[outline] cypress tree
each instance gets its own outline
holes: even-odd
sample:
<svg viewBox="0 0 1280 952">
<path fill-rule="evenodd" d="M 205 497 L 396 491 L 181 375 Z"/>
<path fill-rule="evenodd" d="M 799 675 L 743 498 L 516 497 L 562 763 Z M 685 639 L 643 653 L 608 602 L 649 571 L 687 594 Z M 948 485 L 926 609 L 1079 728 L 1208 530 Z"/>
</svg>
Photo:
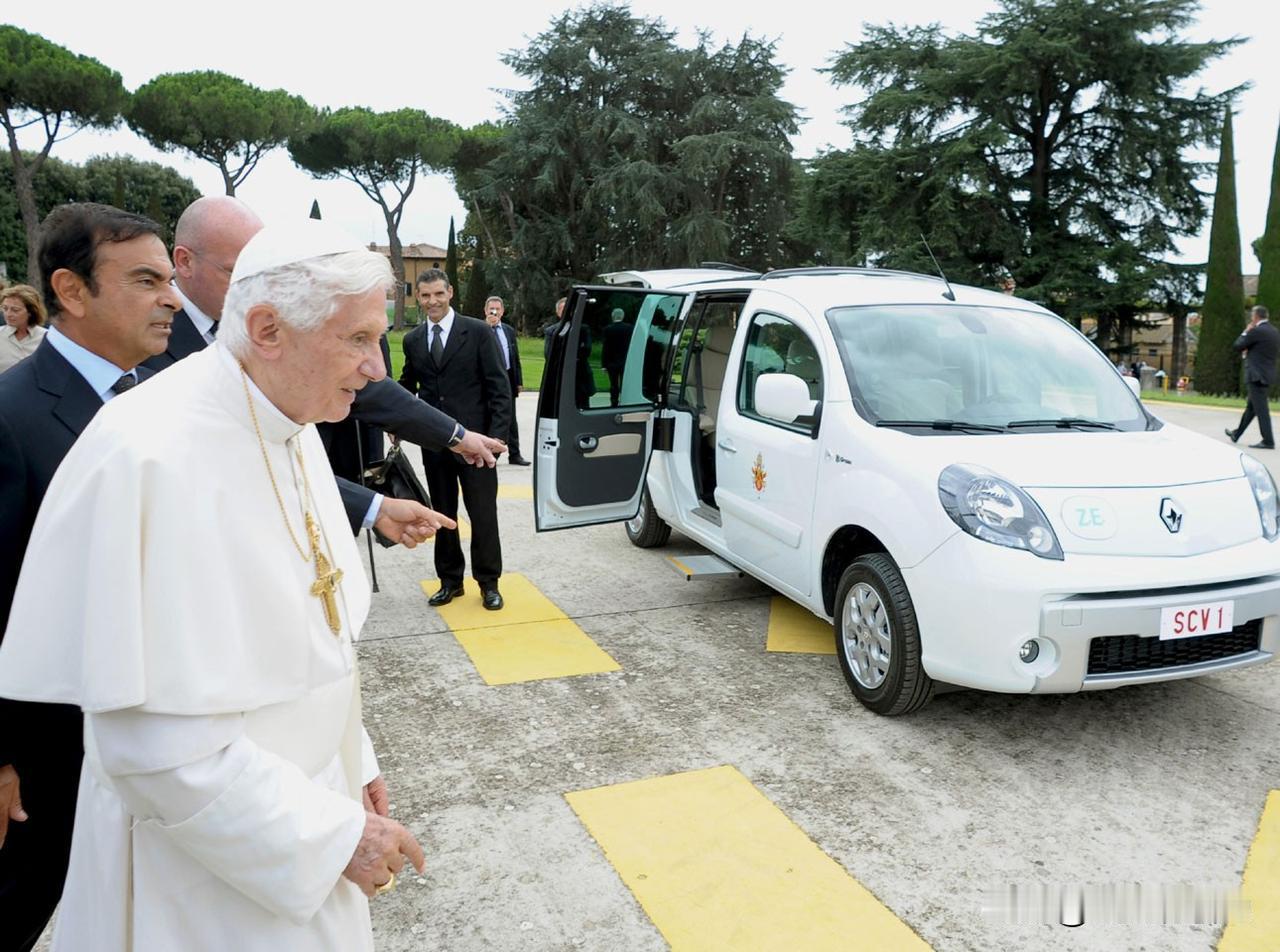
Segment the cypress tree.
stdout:
<svg viewBox="0 0 1280 952">
<path fill-rule="evenodd" d="M 445 271 L 450 284 L 455 290 L 454 306 L 458 309 L 461 305 L 461 292 L 458 275 L 458 255 L 454 220 L 451 215 L 448 238 Z"/>
<path fill-rule="evenodd" d="M 486 298 L 490 295 L 490 287 L 485 270 L 485 254 L 483 241 L 477 239 L 475 253 L 472 261 L 467 284 L 464 313 L 473 316 L 482 316 Z"/>
<path fill-rule="evenodd" d="M 321 220 L 321 212 L 318 204 L 318 200 L 313 199 L 309 217 L 315 220 Z"/>
<path fill-rule="evenodd" d="M 1195 364 L 1194 386 L 1198 392 L 1213 394 L 1239 394 L 1241 385 L 1241 361 L 1231 345 L 1244 326 L 1244 301 L 1241 268 L 1241 247 L 1237 211 L 1231 113 L 1229 108 L 1224 120 L 1212 219 L 1204 301 L 1201 311 L 1201 324 Z"/>
<path fill-rule="evenodd" d="M 1260 268 L 1256 303 L 1266 306 L 1276 319 L 1280 320 L 1280 254 L 1280 131 L 1278 131 L 1273 161 L 1270 196 L 1263 235 L 1257 247 Z"/>
</svg>

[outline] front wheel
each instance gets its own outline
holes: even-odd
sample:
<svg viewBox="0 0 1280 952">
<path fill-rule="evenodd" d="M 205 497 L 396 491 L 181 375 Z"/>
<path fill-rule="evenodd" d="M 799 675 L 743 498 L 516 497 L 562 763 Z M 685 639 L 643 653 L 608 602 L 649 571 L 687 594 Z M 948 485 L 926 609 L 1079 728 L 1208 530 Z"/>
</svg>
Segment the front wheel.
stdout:
<svg viewBox="0 0 1280 952">
<path fill-rule="evenodd" d="M 671 527 L 660 518 L 653 506 L 647 487 L 642 492 L 640 507 L 635 517 L 624 524 L 628 537 L 633 544 L 642 548 L 658 547 L 667 543 L 671 533 Z"/>
<path fill-rule="evenodd" d="M 858 557 L 845 570 L 838 585 L 834 623 L 836 653 L 843 673 L 854 695 L 866 707 L 877 714 L 895 716 L 910 713 L 924 706 L 933 696 L 934 683 L 922 667 L 919 633 L 915 613 L 905 582 L 895 562 L 885 553 L 872 553 Z"/>
</svg>

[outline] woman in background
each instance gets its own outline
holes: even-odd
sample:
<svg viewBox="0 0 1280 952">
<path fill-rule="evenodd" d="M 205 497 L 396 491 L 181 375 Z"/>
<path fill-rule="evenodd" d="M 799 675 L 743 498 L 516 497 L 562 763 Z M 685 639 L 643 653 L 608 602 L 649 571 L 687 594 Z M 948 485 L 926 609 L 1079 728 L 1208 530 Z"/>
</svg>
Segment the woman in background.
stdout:
<svg viewBox="0 0 1280 952">
<path fill-rule="evenodd" d="M 46 312 L 38 292 L 30 285 L 14 285 L 0 291 L 0 311 L 3 315 L 5 324 L 0 329 L 0 373 L 34 353 L 45 334 Z"/>
</svg>

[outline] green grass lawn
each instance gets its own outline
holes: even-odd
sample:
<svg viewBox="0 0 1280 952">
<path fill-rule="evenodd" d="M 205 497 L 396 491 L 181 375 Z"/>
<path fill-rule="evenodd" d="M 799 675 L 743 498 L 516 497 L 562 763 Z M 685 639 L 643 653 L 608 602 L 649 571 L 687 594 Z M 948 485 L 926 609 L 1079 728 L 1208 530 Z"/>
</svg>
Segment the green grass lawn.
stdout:
<svg viewBox="0 0 1280 952">
<path fill-rule="evenodd" d="M 524 383 L 524 389 L 528 391 L 539 390 L 544 366 L 543 347 L 543 337 L 517 337 L 517 343 Z M 407 331 L 388 331 L 388 338 L 392 361 L 392 377 L 398 379 L 404 363 L 402 344 L 403 338 Z"/>
<path fill-rule="evenodd" d="M 1228 396 L 1206 395 L 1193 393 L 1185 394 L 1179 394 L 1175 391 L 1164 392 L 1156 391 L 1148 391 L 1141 394 L 1143 401 L 1189 405 L 1194 405 L 1227 408 L 1243 410 L 1245 403 L 1245 398 L 1236 396 Z M 1280 401 L 1272 400 L 1270 404 L 1273 411 L 1280 410 Z"/>
</svg>

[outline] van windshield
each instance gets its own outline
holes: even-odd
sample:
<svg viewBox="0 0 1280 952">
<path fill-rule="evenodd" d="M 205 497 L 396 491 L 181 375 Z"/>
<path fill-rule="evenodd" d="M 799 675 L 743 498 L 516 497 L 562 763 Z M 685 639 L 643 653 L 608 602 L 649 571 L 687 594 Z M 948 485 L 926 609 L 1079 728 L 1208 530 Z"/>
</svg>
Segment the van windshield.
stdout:
<svg viewBox="0 0 1280 952">
<path fill-rule="evenodd" d="M 965 424 L 975 424 L 974 433 L 986 430 L 1016 432 L 1143 430 L 1159 428 L 1104 355 L 1058 317 L 1019 309 L 948 304 L 913 304 L 836 307 L 826 311 L 859 414 L 870 422 L 917 433 L 963 433 Z"/>
</svg>

